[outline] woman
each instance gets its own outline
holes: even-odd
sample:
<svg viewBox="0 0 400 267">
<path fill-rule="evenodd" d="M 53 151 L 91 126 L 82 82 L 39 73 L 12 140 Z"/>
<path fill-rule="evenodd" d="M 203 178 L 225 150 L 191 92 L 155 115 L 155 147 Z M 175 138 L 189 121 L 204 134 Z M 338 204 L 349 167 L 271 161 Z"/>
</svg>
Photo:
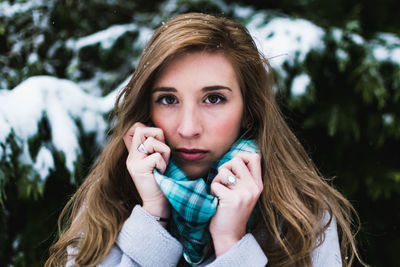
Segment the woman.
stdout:
<svg viewBox="0 0 400 267">
<path fill-rule="evenodd" d="M 115 105 L 116 123 L 111 138 L 91 172 L 64 209 L 60 218 L 66 225 L 58 241 L 53 245 L 47 266 L 67 265 L 92 266 L 102 263 L 106 266 L 170 266 L 187 264 L 217 266 L 271 266 L 350 266 L 354 258 L 359 259 L 351 229 L 353 207 L 343 196 L 324 181 L 300 144 L 284 122 L 275 102 L 270 68 L 244 27 L 228 19 L 195 13 L 175 17 L 157 29 L 144 50 L 137 68 L 130 82 L 120 94 Z"/>
</svg>

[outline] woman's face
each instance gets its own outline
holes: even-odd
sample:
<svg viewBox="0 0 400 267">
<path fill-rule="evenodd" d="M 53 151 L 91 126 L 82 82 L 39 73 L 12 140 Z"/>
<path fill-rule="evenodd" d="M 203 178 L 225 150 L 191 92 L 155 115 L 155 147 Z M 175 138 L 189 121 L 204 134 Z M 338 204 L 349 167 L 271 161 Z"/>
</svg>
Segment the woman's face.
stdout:
<svg viewBox="0 0 400 267">
<path fill-rule="evenodd" d="M 152 93 L 152 120 L 155 125 L 163 130 L 167 143 L 170 147 L 172 155 L 177 164 L 186 175 L 195 178 L 202 177 L 207 173 L 213 162 L 221 158 L 230 148 L 237 138 L 240 130 L 243 112 L 243 99 L 236 75 L 230 61 L 221 53 L 193 52 L 176 57 L 166 65 L 159 75 L 155 82 Z"/>
</svg>

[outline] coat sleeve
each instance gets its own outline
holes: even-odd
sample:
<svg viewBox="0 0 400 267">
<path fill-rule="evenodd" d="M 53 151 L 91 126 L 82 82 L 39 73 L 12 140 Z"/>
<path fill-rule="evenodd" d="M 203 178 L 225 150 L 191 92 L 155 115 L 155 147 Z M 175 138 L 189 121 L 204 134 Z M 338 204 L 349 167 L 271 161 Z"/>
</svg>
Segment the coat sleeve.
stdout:
<svg viewBox="0 0 400 267">
<path fill-rule="evenodd" d="M 268 261 L 266 256 L 256 240 L 252 234 L 247 234 L 224 254 L 218 257 L 210 263 L 205 266 L 210 267 L 221 267 L 225 266 L 228 267 L 251 266 L 257 267 L 266 265 Z"/>
<path fill-rule="evenodd" d="M 180 243 L 168 233 L 168 231 L 164 228 L 148 213 L 141 207 L 137 204 L 134 208 L 130 216 L 125 222 L 119 234 L 115 245 L 107 258 L 102 262 L 103 266 L 176 266 L 182 254 L 182 247 Z"/>
<path fill-rule="evenodd" d="M 219 257 L 212 262 L 206 265 L 210 267 L 220 267 L 225 266 L 229 267 L 240 266 L 265 266 L 268 261 L 266 256 L 254 237 L 250 234 L 246 234 L 240 241 L 224 254 Z M 315 249 L 312 254 L 312 262 L 314 267 L 341 267 L 342 263 L 336 221 L 335 217 L 333 217 L 329 225 L 324 234 L 325 234 L 323 241 L 320 246 Z M 326 212 L 323 219 L 324 223 L 327 223 L 329 219 L 329 214 Z"/>
<path fill-rule="evenodd" d="M 108 255 L 98 266 L 128 267 L 145 266 L 176 266 L 182 254 L 182 247 L 180 243 L 168 233 L 168 231 L 164 228 L 148 213 L 140 206 L 138 205 L 134 207 L 129 218 L 125 221 L 116 241 Z M 66 266 L 75 266 L 75 261 L 72 255 L 77 253 L 77 250 L 73 248 L 68 248 L 69 257 Z"/>
</svg>

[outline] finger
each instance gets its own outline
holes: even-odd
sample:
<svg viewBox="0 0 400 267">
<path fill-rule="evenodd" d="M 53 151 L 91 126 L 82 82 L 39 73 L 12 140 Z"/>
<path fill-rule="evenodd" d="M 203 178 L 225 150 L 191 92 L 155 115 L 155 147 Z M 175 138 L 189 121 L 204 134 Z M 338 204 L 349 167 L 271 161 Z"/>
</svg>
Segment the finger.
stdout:
<svg viewBox="0 0 400 267">
<path fill-rule="evenodd" d="M 145 125 L 139 122 L 138 122 L 134 124 L 128 129 L 123 138 L 125 145 L 128 151 L 129 152 L 130 152 L 132 140 L 134 133 L 136 128 L 140 126 L 145 126 Z"/>
<path fill-rule="evenodd" d="M 144 159 L 145 163 L 146 163 L 150 166 L 149 167 L 151 173 L 155 167 L 160 173 L 164 173 L 166 169 L 167 165 L 160 153 L 157 152 L 150 155 Z"/>
<path fill-rule="evenodd" d="M 132 140 L 135 132 L 136 128 L 141 127 L 147 127 L 146 125 L 140 122 L 136 122 L 131 126 L 125 134 L 123 138 L 125 145 L 128 151 L 129 152 L 130 152 Z"/>
<path fill-rule="evenodd" d="M 231 192 L 227 187 L 222 184 L 218 182 L 213 182 L 211 185 L 211 194 L 218 198 L 220 200 L 224 199 L 225 198 L 230 194 L 231 194 Z M 221 201 L 219 202 L 221 205 Z"/>
<path fill-rule="evenodd" d="M 138 123 L 134 125 L 134 132 L 132 140 L 129 151 L 131 153 L 133 150 L 134 154 L 134 158 L 137 159 L 141 159 L 145 158 L 149 154 L 141 152 L 138 148 L 145 142 L 148 137 L 152 137 L 164 143 L 164 136 L 163 132 L 160 128 L 148 127 L 146 126 L 142 127 L 143 124 L 139 123 Z"/>
<path fill-rule="evenodd" d="M 259 155 L 257 153 L 239 152 L 234 156 L 239 158 L 244 162 L 248 169 L 258 186 L 263 186 L 262 176 L 261 163 L 261 159 Z"/>
<path fill-rule="evenodd" d="M 151 127 L 143 127 L 139 126 L 135 128 L 135 129 L 132 141 L 131 148 L 137 149 L 137 147 L 141 144 L 145 142 L 148 137 L 152 137 L 164 143 L 165 144 L 163 131 L 159 128 Z"/>
<path fill-rule="evenodd" d="M 144 142 L 146 138 L 151 137 L 153 137 L 162 142 L 165 142 L 164 137 L 164 135 L 162 129 L 154 127 L 142 126 L 137 126 L 135 129 L 134 133 L 133 138 L 138 141 L 138 145 L 139 144 Z"/>
<path fill-rule="evenodd" d="M 245 163 L 243 162 L 241 158 L 235 156 L 235 157 L 221 166 L 228 169 L 239 178 L 245 181 L 248 179 L 250 179 L 251 174 Z"/>
<path fill-rule="evenodd" d="M 148 137 L 144 143 L 143 144 L 149 155 L 150 154 L 157 152 L 161 154 L 165 162 L 168 164 L 169 159 L 170 155 L 170 148 L 164 143 L 158 140 L 153 137 Z"/>
<path fill-rule="evenodd" d="M 222 166 L 218 169 L 218 173 L 217 175 L 213 180 L 213 182 L 219 183 L 231 189 L 235 186 L 237 185 L 239 179 L 227 168 Z M 236 183 L 234 184 L 229 183 L 228 180 L 230 176 L 235 176 L 236 178 Z"/>
<path fill-rule="evenodd" d="M 229 169 L 239 178 L 240 182 L 240 187 L 236 186 L 231 189 L 239 191 L 240 194 L 246 194 L 246 192 L 252 192 L 252 194 L 258 194 L 262 187 L 260 187 L 259 183 L 258 185 L 255 178 L 253 178 L 247 166 L 244 162 L 240 157 L 235 156 L 235 157 L 223 165 L 224 166 Z"/>
</svg>

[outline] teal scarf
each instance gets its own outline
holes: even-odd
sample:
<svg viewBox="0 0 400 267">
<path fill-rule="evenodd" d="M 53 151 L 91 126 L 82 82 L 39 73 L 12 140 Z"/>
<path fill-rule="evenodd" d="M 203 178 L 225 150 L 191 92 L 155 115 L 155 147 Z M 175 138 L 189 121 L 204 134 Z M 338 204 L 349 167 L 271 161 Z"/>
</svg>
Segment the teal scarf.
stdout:
<svg viewBox="0 0 400 267">
<path fill-rule="evenodd" d="M 196 180 L 189 180 L 186 176 L 177 166 L 172 158 L 163 176 L 155 168 L 154 175 L 156 180 L 161 189 L 171 204 L 172 208 L 172 220 L 169 225 L 171 234 L 175 236 L 183 245 L 183 254 L 186 261 L 194 266 L 201 263 L 204 258 L 211 237 L 208 229 L 209 221 L 216 211 L 218 203 L 218 199 L 210 194 L 210 186 L 212 181 L 217 174 L 219 167 L 233 158 L 236 153 L 243 152 L 257 153 L 257 144 L 252 140 L 239 139 L 221 159 L 213 164 L 208 174 L 207 179 L 200 178 Z"/>
</svg>

